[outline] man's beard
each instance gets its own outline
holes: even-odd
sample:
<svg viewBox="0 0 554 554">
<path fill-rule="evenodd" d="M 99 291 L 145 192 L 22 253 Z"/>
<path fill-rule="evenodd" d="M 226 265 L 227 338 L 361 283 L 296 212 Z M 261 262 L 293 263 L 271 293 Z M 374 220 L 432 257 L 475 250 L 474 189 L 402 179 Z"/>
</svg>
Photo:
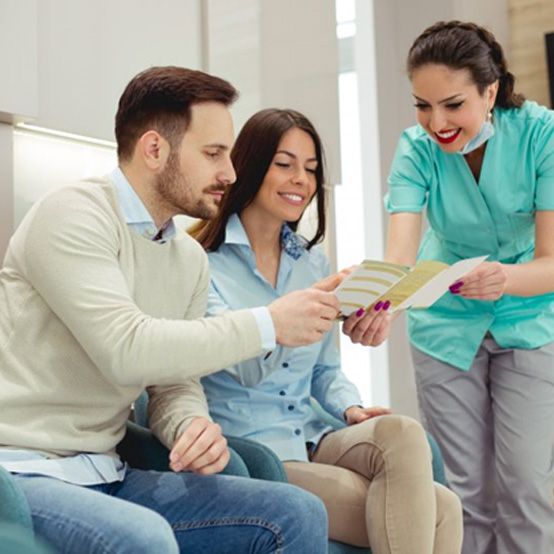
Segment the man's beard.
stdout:
<svg viewBox="0 0 554 554">
<path fill-rule="evenodd" d="M 176 152 L 172 151 L 169 155 L 166 165 L 162 173 L 158 176 L 156 184 L 157 193 L 164 203 L 179 214 L 202 219 L 211 219 L 217 215 L 218 209 L 211 199 L 213 197 L 205 195 L 211 191 L 223 191 L 225 187 L 219 184 L 211 185 L 205 188 L 195 196 L 194 190 L 186 176 L 181 172 L 180 167 L 179 158 Z"/>
</svg>

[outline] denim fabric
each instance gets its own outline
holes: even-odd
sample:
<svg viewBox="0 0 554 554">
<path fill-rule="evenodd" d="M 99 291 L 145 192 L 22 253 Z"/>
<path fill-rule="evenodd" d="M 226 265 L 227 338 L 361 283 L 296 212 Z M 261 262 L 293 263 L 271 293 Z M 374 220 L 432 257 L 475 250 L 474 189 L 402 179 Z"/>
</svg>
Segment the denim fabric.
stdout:
<svg viewBox="0 0 554 554">
<path fill-rule="evenodd" d="M 53 478 L 41 476 L 14 476 L 29 501 L 36 534 L 62 554 L 141 554 L 186 552 L 191 553 L 325 553 L 327 548 L 327 516 L 322 502 L 314 496 L 291 485 L 220 475 L 203 476 L 187 473 L 176 474 L 129 469 L 124 481 L 85 487 L 69 484 Z"/>
</svg>

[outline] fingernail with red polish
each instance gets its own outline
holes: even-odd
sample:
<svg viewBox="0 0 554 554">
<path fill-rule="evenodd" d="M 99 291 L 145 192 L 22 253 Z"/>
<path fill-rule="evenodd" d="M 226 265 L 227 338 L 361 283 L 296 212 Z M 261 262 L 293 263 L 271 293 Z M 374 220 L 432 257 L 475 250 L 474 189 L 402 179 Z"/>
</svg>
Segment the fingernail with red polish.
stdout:
<svg viewBox="0 0 554 554">
<path fill-rule="evenodd" d="M 387 300 L 384 304 L 382 308 L 382 309 L 386 311 L 387 310 L 388 310 L 391 304 L 391 302 Z"/>
<path fill-rule="evenodd" d="M 382 307 L 384 302 L 380 301 L 378 302 L 377 303 L 374 308 L 375 311 L 379 311 Z"/>
<path fill-rule="evenodd" d="M 364 308 L 362 308 L 358 309 L 355 313 L 355 314 L 357 317 L 361 317 L 364 313 Z"/>
</svg>

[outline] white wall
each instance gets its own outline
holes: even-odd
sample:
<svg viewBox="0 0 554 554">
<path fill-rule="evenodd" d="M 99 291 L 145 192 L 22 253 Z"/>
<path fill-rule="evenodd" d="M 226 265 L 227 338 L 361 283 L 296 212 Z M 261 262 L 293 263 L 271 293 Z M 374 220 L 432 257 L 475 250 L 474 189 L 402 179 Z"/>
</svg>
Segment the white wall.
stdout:
<svg viewBox="0 0 554 554">
<path fill-rule="evenodd" d="M 37 125 L 102 139 L 113 140 L 113 120 L 119 97 L 130 78 L 140 71 L 152 65 L 180 65 L 193 68 L 201 68 L 201 29 L 199 0 L 158 0 L 154 3 L 144 0 L 41 0 L 38 4 L 38 72 L 39 106 Z"/>
<path fill-rule="evenodd" d="M 42 127 L 105 140 L 113 140 L 114 117 L 119 97 L 130 78 L 138 72 L 152 65 L 180 65 L 199 69 L 202 64 L 202 0 L 159 0 L 154 4 L 145 0 L 0 0 L 0 122 L 15 123 L 24 120 Z M 21 166 L 18 172 L 14 171 L 13 130 L 11 126 L 0 126 L 0 260 L 13 229 L 15 202 L 18 212 L 18 220 L 24 207 L 46 187 L 85 176 L 88 172 L 86 158 L 90 154 L 73 144 L 68 147 L 72 153 L 84 151 L 85 162 L 67 159 L 62 171 L 54 171 L 63 167 L 55 160 L 43 160 L 37 149 L 27 163 L 33 163 L 33 168 Z M 31 169 L 42 179 L 34 186 Z M 14 178 L 23 189 L 14 194 Z M 17 154 L 21 153 L 24 140 L 18 140 Z"/>
<path fill-rule="evenodd" d="M 340 182 L 338 99 L 338 54 L 334 0 L 207 0 L 208 40 L 208 70 L 229 80 L 240 90 L 241 96 L 233 110 L 237 131 L 249 116 L 260 109 L 269 107 L 294 108 L 304 113 L 313 121 L 321 135 L 328 154 L 328 162 L 332 183 Z"/>
<path fill-rule="evenodd" d="M 37 7 L 36 0 L 0 0 L 0 121 L 10 123 L 15 122 L 36 116 L 38 111 L 37 63 Z"/>
</svg>

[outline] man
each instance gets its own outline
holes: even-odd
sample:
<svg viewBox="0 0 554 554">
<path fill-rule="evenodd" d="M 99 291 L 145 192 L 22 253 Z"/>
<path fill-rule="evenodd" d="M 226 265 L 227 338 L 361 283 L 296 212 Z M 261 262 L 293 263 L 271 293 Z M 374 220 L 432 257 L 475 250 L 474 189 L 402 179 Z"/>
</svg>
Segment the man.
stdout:
<svg viewBox="0 0 554 554">
<path fill-rule="evenodd" d="M 60 552 L 170 553 L 175 552 L 326 552 L 326 515 L 322 504 L 314 497 L 291 486 L 210 474 L 223 470 L 230 456 L 219 428 L 209 420 L 198 377 L 267 351 L 278 343 L 289 346 L 305 345 L 320 339 L 339 312 L 334 294 L 314 288 L 290 294 L 265 307 L 228 313 L 222 317 L 203 319 L 209 282 L 207 258 L 199 245 L 184 233 L 178 233 L 171 219 L 178 213 L 203 218 L 214 216 L 224 189 L 236 179 L 229 155 L 234 136 L 229 107 L 237 93 L 229 83 L 201 72 L 174 67 L 159 67 L 143 71 L 130 82 L 120 100 L 116 120 L 119 166 L 108 178 L 87 181 L 57 190 L 34 205 L 11 240 L 0 276 L 0 406 L 0 463 L 15 475 L 29 502 L 36 532 Z M 172 474 L 125 469 L 114 450 L 124 434 L 131 403 L 146 386 L 150 395 L 150 423 L 155 434 L 170 448 Z"/>
</svg>

